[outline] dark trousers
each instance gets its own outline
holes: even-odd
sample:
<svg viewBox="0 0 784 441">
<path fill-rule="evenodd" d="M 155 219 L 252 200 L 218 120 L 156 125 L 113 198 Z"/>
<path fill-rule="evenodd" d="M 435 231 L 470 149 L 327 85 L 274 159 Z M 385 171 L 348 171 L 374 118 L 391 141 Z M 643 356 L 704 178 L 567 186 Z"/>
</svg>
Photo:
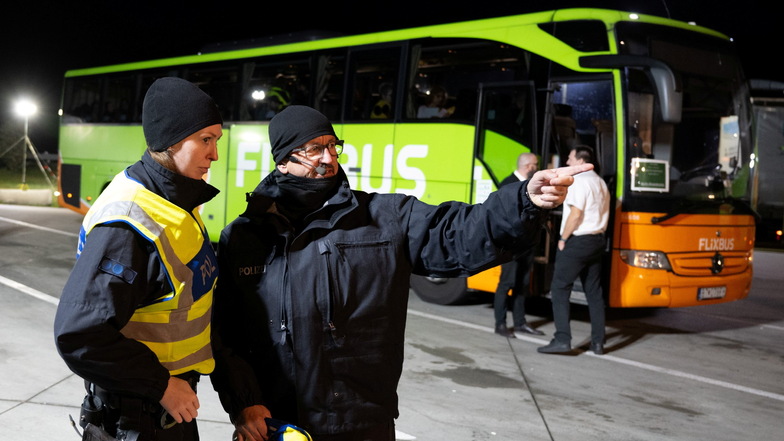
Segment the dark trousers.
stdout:
<svg viewBox="0 0 784 441">
<path fill-rule="evenodd" d="M 526 323 L 525 312 L 525 298 L 529 293 L 530 269 L 533 262 L 533 253 L 531 252 L 513 261 L 501 265 L 501 273 L 494 297 L 494 303 L 495 327 L 506 326 L 506 316 L 508 308 L 510 300 L 512 304 L 513 326 L 521 326 Z M 511 300 L 508 294 L 510 289 L 512 291 Z"/>
<path fill-rule="evenodd" d="M 604 344 L 605 336 L 605 308 L 601 284 L 601 275 L 602 257 L 605 242 L 604 235 L 585 235 L 583 236 L 571 236 L 565 245 L 564 249 L 557 252 L 555 261 L 554 274 L 551 286 L 551 296 L 555 328 L 555 339 L 560 342 L 571 344 L 570 315 L 570 297 L 574 282 L 579 276 L 583 286 L 589 310 L 591 325 L 591 342 Z"/>
<path fill-rule="evenodd" d="M 313 441 L 396 441 L 394 421 L 389 421 L 391 422 L 379 425 L 363 430 L 352 432 L 329 435 L 313 435 Z"/>
</svg>

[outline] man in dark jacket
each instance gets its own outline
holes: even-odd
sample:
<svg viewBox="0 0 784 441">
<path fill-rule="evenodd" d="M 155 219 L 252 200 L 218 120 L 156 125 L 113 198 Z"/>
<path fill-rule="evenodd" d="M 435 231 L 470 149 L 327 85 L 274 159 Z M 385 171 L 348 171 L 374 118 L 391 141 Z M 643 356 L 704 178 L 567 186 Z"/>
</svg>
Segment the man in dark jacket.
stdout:
<svg viewBox="0 0 784 441">
<path fill-rule="evenodd" d="M 529 293 L 530 274 L 534 259 L 534 250 L 532 249 L 515 259 L 501 265 L 501 272 L 494 296 L 495 333 L 508 338 L 515 338 L 514 331 L 536 335 L 544 335 L 544 333 L 528 325 L 525 315 L 525 299 Z M 538 159 L 534 153 L 526 152 L 519 155 L 517 161 L 517 167 L 514 172 L 500 182 L 499 187 L 514 183 L 531 179 L 538 168 Z M 507 314 L 509 302 L 512 304 L 513 324 L 513 330 L 507 327 Z"/>
<path fill-rule="evenodd" d="M 547 210 L 561 204 L 575 173 L 589 170 L 591 166 L 542 171 L 526 182 L 506 186 L 478 205 L 448 202 L 435 207 L 403 194 L 375 194 L 352 190 L 336 159 L 343 148 L 326 116 L 306 106 L 291 106 L 274 117 L 268 130 L 276 167 L 248 196 L 247 210 L 222 231 L 218 252 L 220 272 L 213 319 L 216 367 L 211 380 L 236 428 L 239 441 L 266 439 L 265 416 L 287 421 L 306 429 L 318 441 L 394 441 L 394 420 L 398 415 L 397 385 L 402 371 L 407 301 L 411 274 L 445 277 L 469 276 L 515 257 L 530 247 Z"/>
</svg>

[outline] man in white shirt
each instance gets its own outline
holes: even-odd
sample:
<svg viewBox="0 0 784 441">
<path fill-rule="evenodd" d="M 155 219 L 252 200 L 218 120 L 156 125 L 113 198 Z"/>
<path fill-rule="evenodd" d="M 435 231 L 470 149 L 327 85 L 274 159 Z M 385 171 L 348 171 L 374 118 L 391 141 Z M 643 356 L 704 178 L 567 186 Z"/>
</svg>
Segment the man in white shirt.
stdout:
<svg viewBox="0 0 784 441">
<path fill-rule="evenodd" d="M 563 205 L 563 213 L 553 278 L 551 285 L 551 298 L 556 332 L 550 343 L 537 349 L 541 353 L 565 353 L 571 351 L 570 308 L 570 297 L 574 281 L 580 277 L 588 305 L 591 323 L 591 337 L 590 350 L 599 355 L 603 354 L 603 348 L 605 337 L 605 317 L 603 293 L 601 283 L 602 256 L 605 249 L 605 232 L 608 224 L 610 204 L 610 196 L 606 183 L 594 170 L 598 170 L 593 149 L 579 144 L 571 150 L 566 164 L 573 165 L 593 163 L 595 169 L 576 176 L 574 185 L 570 189 Z"/>
</svg>

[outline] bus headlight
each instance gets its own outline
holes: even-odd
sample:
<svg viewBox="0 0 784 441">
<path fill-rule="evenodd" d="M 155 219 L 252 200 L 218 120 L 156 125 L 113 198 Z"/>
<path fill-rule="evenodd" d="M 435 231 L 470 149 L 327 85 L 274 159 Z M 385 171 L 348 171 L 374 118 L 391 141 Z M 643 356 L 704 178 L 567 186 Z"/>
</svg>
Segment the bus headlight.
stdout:
<svg viewBox="0 0 784 441">
<path fill-rule="evenodd" d="M 620 250 L 620 256 L 622 261 L 631 266 L 650 269 L 655 269 L 672 270 L 671 266 L 667 257 L 664 253 L 656 251 L 623 250 Z"/>
</svg>

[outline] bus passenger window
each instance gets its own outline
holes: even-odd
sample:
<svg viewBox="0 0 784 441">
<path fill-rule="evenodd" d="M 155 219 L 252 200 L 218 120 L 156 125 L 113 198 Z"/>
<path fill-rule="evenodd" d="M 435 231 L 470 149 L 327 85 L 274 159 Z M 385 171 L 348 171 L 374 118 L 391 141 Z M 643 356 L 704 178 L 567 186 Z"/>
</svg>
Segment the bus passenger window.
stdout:
<svg viewBox="0 0 784 441">
<path fill-rule="evenodd" d="M 246 63 L 243 67 L 243 86 L 242 107 L 240 111 L 240 120 L 267 121 L 286 107 L 293 104 L 302 104 L 309 105 L 309 93 L 310 71 L 307 61 L 284 59 L 269 59 L 262 63 L 252 62 Z"/>
<path fill-rule="evenodd" d="M 448 118 L 454 113 L 455 107 L 453 106 L 449 107 L 449 96 L 446 90 L 440 86 L 435 86 L 426 92 L 425 102 L 418 107 L 417 114 L 417 118 L 421 119 L 442 118 Z"/>
<path fill-rule="evenodd" d="M 405 107 L 405 118 L 421 121 L 441 121 L 446 116 L 450 122 L 475 123 L 480 85 L 500 84 L 528 80 L 528 69 L 530 55 L 521 49 L 495 42 L 472 39 L 448 39 L 440 38 L 419 40 L 411 44 L 409 56 L 409 69 L 412 73 L 405 88 L 409 93 Z M 445 102 L 437 103 L 437 92 L 444 90 Z"/>
<path fill-rule="evenodd" d="M 351 68 L 352 76 L 350 80 L 352 93 L 351 105 L 347 110 L 346 118 L 350 120 L 367 120 L 390 119 L 394 118 L 394 94 L 399 70 L 400 48 L 396 47 L 378 49 L 378 48 L 357 51 L 353 51 L 351 55 Z"/>
<path fill-rule="evenodd" d="M 370 119 L 388 119 L 392 118 L 393 103 L 394 91 L 392 83 L 388 82 L 384 82 L 379 87 L 379 97 L 374 105 L 370 115 Z"/>
<path fill-rule="evenodd" d="M 320 53 L 313 58 L 313 62 L 314 66 L 313 71 L 314 75 L 311 101 L 313 106 L 328 118 L 333 121 L 341 121 L 341 116 L 340 111 L 343 101 L 343 97 L 346 59 L 344 50 L 342 50 Z"/>
</svg>

